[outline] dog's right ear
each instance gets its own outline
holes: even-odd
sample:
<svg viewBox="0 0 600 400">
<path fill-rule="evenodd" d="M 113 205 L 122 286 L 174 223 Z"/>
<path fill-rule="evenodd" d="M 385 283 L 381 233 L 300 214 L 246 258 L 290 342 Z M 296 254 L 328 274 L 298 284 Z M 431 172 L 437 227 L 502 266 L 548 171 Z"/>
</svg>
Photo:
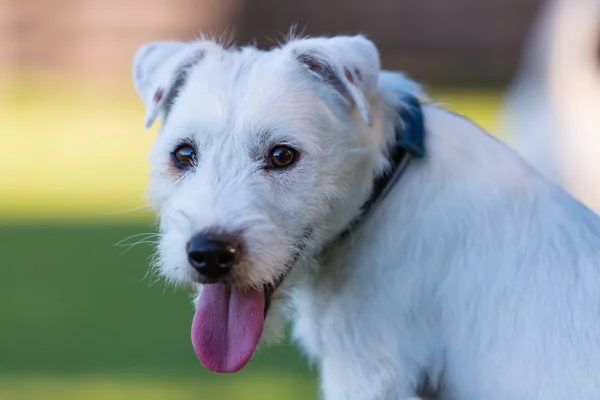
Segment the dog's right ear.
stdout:
<svg viewBox="0 0 600 400">
<path fill-rule="evenodd" d="M 170 103 L 168 104 L 184 81 L 188 70 L 206 56 L 207 52 L 222 51 L 222 47 L 211 41 L 204 40 L 188 43 L 173 41 L 158 41 L 149 43 L 139 48 L 136 53 L 133 60 L 133 78 L 135 87 L 146 107 L 145 121 L 144 126 L 150 129 L 160 112 L 163 121 Z"/>
<path fill-rule="evenodd" d="M 353 103 L 357 108 L 365 124 L 371 125 L 372 119 L 369 101 L 369 97 L 376 88 L 380 69 L 379 53 L 373 42 L 361 35 L 354 36 L 339 36 L 328 38 L 319 38 L 299 39 L 289 42 L 285 47 L 290 49 L 296 60 L 315 76 L 333 88 L 349 103 Z"/>
</svg>

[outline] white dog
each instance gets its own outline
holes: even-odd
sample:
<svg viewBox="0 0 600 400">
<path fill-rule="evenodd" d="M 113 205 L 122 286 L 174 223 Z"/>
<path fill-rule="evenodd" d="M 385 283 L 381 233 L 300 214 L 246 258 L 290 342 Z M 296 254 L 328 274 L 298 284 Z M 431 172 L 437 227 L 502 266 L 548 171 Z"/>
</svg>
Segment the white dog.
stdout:
<svg viewBox="0 0 600 400">
<path fill-rule="evenodd" d="M 147 106 L 147 127 L 159 116 L 163 123 L 151 156 L 153 171 L 149 193 L 158 211 L 162 236 L 158 251 L 160 272 L 170 280 L 202 287 L 192 328 L 192 344 L 202 364 L 217 372 L 236 372 L 248 362 L 260 338 L 277 338 L 285 314 L 293 318 L 295 336 L 320 368 L 323 397 L 328 400 L 406 399 L 417 396 L 465 400 L 543 400 L 600 399 L 600 218 L 527 165 L 518 155 L 468 120 L 429 103 L 421 108 L 414 101 L 419 87 L 398 74 L 381 72 L 377 48 L 362 36 L 292 40 L 267 52 L 251 47 L 227 49 L 212 41 L 150 43 L 139 50 L 134 61 L 135 86 Z M 421 159 L 422 120 L 423 116 L 426 154 Z"/>
</svg>

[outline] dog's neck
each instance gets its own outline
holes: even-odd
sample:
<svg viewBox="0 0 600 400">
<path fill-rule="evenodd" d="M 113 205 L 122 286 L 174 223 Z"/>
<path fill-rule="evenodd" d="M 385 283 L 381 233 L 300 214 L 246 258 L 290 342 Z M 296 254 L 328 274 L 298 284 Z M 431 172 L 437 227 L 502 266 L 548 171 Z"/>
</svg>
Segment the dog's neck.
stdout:
<svg viewBox="0 0 600 400">
<path fill-rule="evenodd" d="M 403 99 L 401 107 L 397 112 L 399 117 L 399 126 L 395 126 L 395 139 L 387 151 L 387 156 L 390 166 L 389 170 L 384 170 L 380 175 L 375 177 L 371 195 L 365 203 L 361 206 L 359 214 L 353 219 L 349 223 L 338 236 L 334 238 L 332 242 L 343 239 L 350 232 L 354 229 L 366 218 L 369 213 L 387 194 L 401 176 L 410 161 L 411 158 L 422 158 L 425 154 L 424 142 L 425 132 L 423 116 L 423 112 L 419 100 L 415 97 L 410 96 Z"/>
</svg>

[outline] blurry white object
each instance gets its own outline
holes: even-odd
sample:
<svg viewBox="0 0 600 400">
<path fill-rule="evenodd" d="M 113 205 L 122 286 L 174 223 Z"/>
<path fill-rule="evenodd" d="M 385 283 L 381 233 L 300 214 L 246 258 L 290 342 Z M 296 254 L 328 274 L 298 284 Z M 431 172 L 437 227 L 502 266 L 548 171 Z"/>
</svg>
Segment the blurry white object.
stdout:
<svg viewBox="0 0 600 400">
<path fill-rule="evenodd" d="M 598 67 L 597 49 L 600 30 L 600 0 L 547 0 L 542 6 L 540 14 L 534 24 L 525 46 L 521 67 L 506 98 L 500 121 L 500 133 L 523 156 L 545 174 L 559 183 L 574 196 L 596 212 L 600 213 L 600 71 Z"/>
</svg>

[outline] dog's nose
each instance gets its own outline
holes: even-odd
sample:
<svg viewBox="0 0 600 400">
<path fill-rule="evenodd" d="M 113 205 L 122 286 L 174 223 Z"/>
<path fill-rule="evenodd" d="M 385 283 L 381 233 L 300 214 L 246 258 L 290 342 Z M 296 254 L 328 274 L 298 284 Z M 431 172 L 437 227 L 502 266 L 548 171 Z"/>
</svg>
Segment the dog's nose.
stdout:
<svg viewBox="0 0 600 400">
<path fill-rule="evenodd" d="M 220 236 L 213 236 L 201 233 L 194 236 L 188 244 L 187 253 L 188 251 L 188 259 L 193 268 L 205 278 L 211 281 L 216 281 L 228 274 L 239 258 L 240 249 L 239 242 L 232 237 Z"/>
</svg>

